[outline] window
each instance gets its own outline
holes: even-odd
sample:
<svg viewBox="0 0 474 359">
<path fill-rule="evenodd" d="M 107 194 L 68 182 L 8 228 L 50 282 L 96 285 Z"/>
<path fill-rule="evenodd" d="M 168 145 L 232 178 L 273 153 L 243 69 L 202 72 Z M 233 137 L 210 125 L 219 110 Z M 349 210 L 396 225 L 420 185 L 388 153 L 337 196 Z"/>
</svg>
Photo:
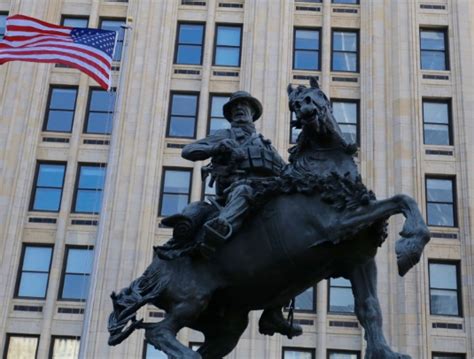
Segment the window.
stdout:
<svg viewBox="0 0 474 359">
<path fill-rule="evenodd" d="M 25 244 L 23 247 L 21 264 L 19 270 L 16 292 L 16 297 L 23 298 L 46 298 L 53 247 L 48 245 Z"/>
<path fill-rule="evenodd" d="M 204 24 L 192 23 L 180 23 L 178 26 L 178 32 L 175 56 L 175 64 L 180 64 L 201 65 L 202 61 L 204 37 L 205 30 Z"/>
<path fill-rule="evenodd" d="M 126 21 L 123 19 L 102 19 L 100 22 L 100 28 L 104 30 L 109 30 L 118 32 L 117 40 L 113 57 L 113 61 L 120 61 L 122 56 L 123 44 L 124 42 L 125 30 L 121 25 L 126 25 Z"/>
<path fill-rule="evenodd" d="M 66 258 L 61 286 L 59 299 L 64 300 L 74 300 L 85 301 L 88 295 L 90 274 L 92 269 L 93 257 L 93 249 L 86 247 L 78 247 L 68 246 L 66 249 Z"/>
<path fill-rule="evenodd" d="M 287 347 L 289 348 L 283 348 L 283 359 L 315 359 L 315 350 L 313 349 L 297 348 L 291 348 Z"/>
<path fill-rule="evenodd" d="M 52 336 L 52 344 L 49 357 L 51 359 L 75 359 L 79 358 L 80 340 L 78 337 L 72 337 Z"/>
<path fill-rule="evenodd" d="M 52 86 L 50 89 L 45 122 L 43 127 L 43 131 L 62 132 L 70 133 L 72 130 L 73 121 L 75 112 L 77 95 L 78 90 L 77 87 L 60 87 Z"/>
<path fill-rule="evenodd" d="M 447 30 L 437 29 L 420 29 L 420 41 L 421 63 L 421 69 L 426 70 L 449 70 L 449 61 L 447 49 Z"/>
<path fill-rule="evenodd" d="M 427 210 L 427 219 L 428 225 L 433 226 L 453 227 L 457 225 L 456 221 L 455 200 L 455 185 L 454 178 L 444 178 L 426 177 L 426 188 Z"/>
<path fill-rule="evenodd" d="M 464 359 L 466 358 L 465 354 L 460 354 L 442 353 L 433 353 L 432 355 L 432 359 Z"/>
<path fill-rule="evenodd" d="M 109 92 L 104 90 L 95 88 L 90 88 L 89 97 L 84 130 L 84 133 L 95 134 L 102 134 L 107 135 L 111 133 L 113 124 L 113 116 L 116 97 L 115 89 Z"/>
<path fill-rule="evenodd" d="M 242 30 L 241 26 L 223 25 L 217 25 L 216 34 L 215 46 L 214 61 L 214 65 L 221 66 L 227 66 L 240 67 L 241 32 Z"/>
<path fill-rule="evenodd" d="M 358 101 L 344 100 L 334 100 L 332 103 L 334 117 L 339 125 L 342 132 L 344 138 L 348 143 L 353 144 L 359 144 L 359 105 Z"/>
<path fill-rule="evenodd" d="M 424 136 L 424 144 L 433 145 L 452 145 L 451 126 L 451 117 L 450 100 L 423 100 L 423 114 Z"/>
<path fill-rule="evenodd" d="M 360 357 L 360 353 L 355 351 L 332 350 L 328 350 L 328 359 L 359 359 Z"/>
<path fill-rule="evenodd" d="M 302 130 L 301 128 L 296 128 L 292 126 L 291 127 L 291 123 L 290 123 L 290 144 L 295 144 L 297 141 L 298 137 Z M 294 112 L 291 112 L 291 121 L 292 122 L 296 120 L 296 116 Z"/>
<path fill-rule="evenodd" d="M 353 31 L 333 30 L 332 35 L 332 71 L 357 72 L 359 68 L 358 49 L 358 44 L 359 40 L 357 31 Z"/>
<path fill-rule="evenodd" d="M 39 162 L 36 169 L 35 182 L 32 195 L 32 200 L 30 206 L 30 210 L 35 211 L 59 212 L 61 201 L 64 182 L 64 178 L 66 167 L 66 163 L 54 162 Z"/>
<path fill-rule="evenodd" d="M 359 0 L 332 0 L 332 3 L 337 4 L 359 4 Z"/>
<path fill-rule="evenodd" d="M 184 207 L 189 203 L 191 182 L 192 173 L 191 170 L 181 169 L 164 169 L 164 173 L 162 181 L 161 199 L 160 216 L 166 216 L 181 212 Z"/>
<path fill-rule="evenodd" d="M 354 313 L 355 308 L 353 295 L 350 281 L 346 279 L 342 278 L 338 278 L 334 279 L 333 278 L 329 280 L 329 312 L 338 313 Z"/>
<path fill-rule="evenodd" d="M 89 19 L 87 17 L 67 16 L 63 16 L 62 21 L 62 25 L 65 26 L 77 28 L 87 28 L 88 26 Z"/>
<path fill-rule="evenodd" d="M 24 359 L 35 359 L 37 354 L 37 350 L 39 339 L 39 335 L 15 334 L 7 334 L 6 343 L 4 354 L 4 359 L 15 359 L 19 358 Z"/>
<path fill-rule="evenodd" d="M 307 312 L 315 312 L 316 310 L 316 304 L 315 287 L 310 287 L 303 292 L 297 296 L 295 298 L 295 309 L 296 311 Z"/>
<path fill-rule="evenodd" d="M 209 197 L 215 198 L 216 194 L 216 185 L 214 182 L 212 188 L 210 185 L 211 176 L 209 175 L 208 175 L 203 183 L 203 199 L 205 199 Z"/>
<path fill-rule="evenodd" d="M 146 342 L 145 343 L 145 348 L 144 352 L 143 359 L 167 359 L 168 357 L 165 353 L 157 349 L 152 345 Z"/>
<path fill-rule="evenodd" d="M 453 262 L 429 261 L 430 305 L 431 315 L 461 316 L 461 306 L 459 263 Z"/>
<path fill-rule="evenodd" d="M 223 110 L 223 105 L 229 101 L 230 96 L 226 95 L 210 95 L 210 108 L 209 117 L 208 134 L 212 134 L 219 130 L 224 129 L 230 128 L 230 124 L 228 120 L 224 117 Z"/>
<path fill-rule="evenodd" d="M 302 70 L 320 70 L 320 30 L 297 28 L 294 29 L 294 41 L 293 64 L 293 69 Z"/>
<path fill-rule="evenodd" d="M 3 39 L 5 33 L 6 25 L 6 19 L 8 15 L 9 14 L 4 13 L 0 13 L 0 40 Z"/>
<path fill-rule="evenodd" d="M 170 137 L 195 138 L 196 125 L 198 113 L 198 109 L 199 95 L 190 93 L 171 93 L 171 99 L 168 124 L 167 136 Z"/>
<path fill-rule="evenodd" d="M 102 201 L 102 195 L 105 179 L 106 169 L 104 164 L 79 164 L 78 170 L 78 174 L 76 182 L 76 188 L 73 206 L 73 212 L 80 213 L 85 213 L 96 214 L 100 212 Z"/>
</svg>

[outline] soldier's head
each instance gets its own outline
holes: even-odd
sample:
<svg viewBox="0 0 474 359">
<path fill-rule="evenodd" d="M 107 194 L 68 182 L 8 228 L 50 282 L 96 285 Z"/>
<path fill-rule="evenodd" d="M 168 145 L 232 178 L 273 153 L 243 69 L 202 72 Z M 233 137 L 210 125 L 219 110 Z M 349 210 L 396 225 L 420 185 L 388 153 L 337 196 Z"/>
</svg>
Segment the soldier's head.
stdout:
<svg viewBox="0 0 474 359">
<path fill-rule="evenodd" d="M 228 102 L 223 106 L 223 110 L 224 116 L 231 124 L 238 125 L 242 125 L 251 124 L 255 121 L 261 116 L 262 112 L 262 106 L 260 102 L 255 98 L 251 96 L 248 92 L 242 91 L 238 91 L 232 94 Z"/>
</svg>

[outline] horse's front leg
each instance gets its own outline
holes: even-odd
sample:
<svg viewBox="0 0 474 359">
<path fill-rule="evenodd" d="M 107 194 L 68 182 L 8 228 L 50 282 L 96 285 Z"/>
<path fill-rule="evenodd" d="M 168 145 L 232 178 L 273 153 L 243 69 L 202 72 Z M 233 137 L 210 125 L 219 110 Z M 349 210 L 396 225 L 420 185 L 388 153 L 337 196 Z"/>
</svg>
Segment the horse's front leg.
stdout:
<svg viewBox="0 0 474 359">
<path fill-rule="evenodd" d="M 365 338 L 367 342 L 367 347 L 365 359 L 411 359 L 410 356 L 397 353 L 392 351 L 387 343 L 383 333 L 382 324 L 382 315 L 379 302 L 377 296 L 377 288 L 376 284 L 377 278 L 377 271 L 375 261 L 372 257 L 366 264 L 358 266 L 350 275 L 350 278 L 355 299 L 355 311 L 358 319 L 365 330 Z"/>
<path fill-rule="evenodd" d="M 397 195 L 388 199 L 377 201 L 373 201 L 365 206 L 361 206 L 358 210 L 348 213 L 340 218 L 338 222 L 334 227 L 335 233 L 342 231 L 344 236 L 345 231 L 353 233 L 377 222 L 396 214 L 403 214 L 406 219 L 402 230 L 400 233 L 401 237 L 397 242 L 396 247 L 397 261 L 399 273 L 402 277 L 418 262 L 425 246 L 430 241 L 430 234 L 427 226 L 418 208 L 417 204 L 411 197 L 404 195 Z"/>
</svg>

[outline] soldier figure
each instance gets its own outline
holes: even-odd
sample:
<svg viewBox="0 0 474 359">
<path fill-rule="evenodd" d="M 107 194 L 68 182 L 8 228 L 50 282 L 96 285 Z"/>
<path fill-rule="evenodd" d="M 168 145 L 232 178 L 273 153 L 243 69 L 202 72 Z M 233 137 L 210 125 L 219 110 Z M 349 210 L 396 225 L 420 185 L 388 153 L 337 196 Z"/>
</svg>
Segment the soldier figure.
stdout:
<svg viewBox="0 0 474 359">
<path fill-rule="evenodd" d="M 249 201 L 253 195 L 253 190 L 246 180 L 256 180 L 267 177 L 280 175 L 282 169 L 285 163 L 269 140 L 265 139 L 261 134 L 257 134 L 254 123 L 262 114 L 262 106 L 260 102 L 244 90 L 233 93 L 230 99 L 223 107 L 224 116 L 231 124 L 231 128 L 219 130 L 205 138 L 185 146 L 182 152 L 182 157 L 192 161 L 206 160 L 211 157 L 211 163 L 203 169 L 204 173 L 211 176 L 210 184 L 215 183 L 216 187 L 216 200 L 222 207 L 218 216 L 208 221 L 204 225 L 206 235 L 201 250 L 212 252 L 218 246 L 230 238 L 241 226 L 246 213 L 249 207 Z"/>
</svg>

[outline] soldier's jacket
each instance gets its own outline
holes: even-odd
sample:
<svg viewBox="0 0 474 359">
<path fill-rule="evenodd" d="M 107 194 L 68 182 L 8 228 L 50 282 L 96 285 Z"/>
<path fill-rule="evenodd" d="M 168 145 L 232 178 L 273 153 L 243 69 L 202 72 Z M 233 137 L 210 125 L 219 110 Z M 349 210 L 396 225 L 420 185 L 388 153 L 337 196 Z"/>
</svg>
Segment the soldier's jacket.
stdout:
<svg viewBox="0 0 474 359">
<path fill-rule="evenodd" d="M 248 132 L 238 127 L 233 127 L 229 129 L 219 130 L 205 138 L 194 142 L 184 147 L 182 153 L 183 158 L 194 161 L 203 160 L 212 157 L 211 164 L 208 168 L 208 171 L 217 184 L 217 194 L 220 195 L 222 191 L 235 181 L 241 179 L 274 176 L 280 175 L 281 171 L 286 164 L 272 145 L 270 141 L 266 139 L 260 134 Z M 229 157 L 213 155 L 212 151 L 219 143 L 226 139 L 232 139 L 239 143 L 239 147 L 246 156 L 243 160 L 236 162 L 229 161 Z"/>
</svg>

